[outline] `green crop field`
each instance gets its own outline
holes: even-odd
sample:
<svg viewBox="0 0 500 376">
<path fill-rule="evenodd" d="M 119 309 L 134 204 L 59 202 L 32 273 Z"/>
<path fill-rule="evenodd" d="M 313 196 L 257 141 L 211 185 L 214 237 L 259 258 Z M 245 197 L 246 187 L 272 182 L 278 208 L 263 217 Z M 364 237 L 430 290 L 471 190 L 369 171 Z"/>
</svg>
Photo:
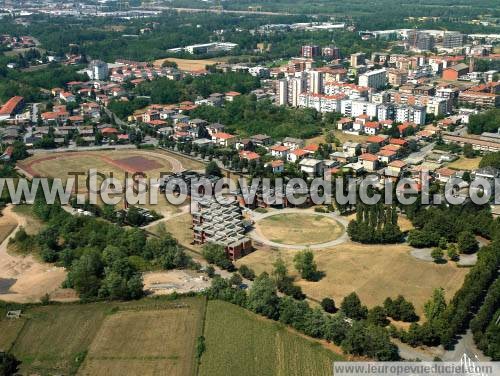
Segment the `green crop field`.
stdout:
<svg viewBox="0 0 500 376">
<path fill-rule="evenodd" d="M 201 359 L 200 376 L 235 375 L 241 376 L 250 375 L 258 375 L 263 376 L 270 375 L 305 376 L 332 375 L 332 361 L 341 359 L 341 357 L 326 349 L 320 343 L 305 338 L 292 332 L 278 323 L 270 321 L 234 305 L 220 301 L 210 301 L 207 308 L 207 312 L 204 335 L 206 339 L 206 350 Z"/>
<path fill-rule="evenodd" d="M 25 314 L 25 323 L 17 337 L 11 349 L 15 356 L 22 361 L 21 371 L 25 373 L 61 373 L 68 374 L 78 367 L 79 362 L 83 357 L 104 319 L 108 308 L 103 304 L 95 304 L 79 305 L 67 305 L 38 307 L 28 310 Z M 1 321 L 0 328 L 7 324 L 12 325 L 12 323 Z"/>
</svg>

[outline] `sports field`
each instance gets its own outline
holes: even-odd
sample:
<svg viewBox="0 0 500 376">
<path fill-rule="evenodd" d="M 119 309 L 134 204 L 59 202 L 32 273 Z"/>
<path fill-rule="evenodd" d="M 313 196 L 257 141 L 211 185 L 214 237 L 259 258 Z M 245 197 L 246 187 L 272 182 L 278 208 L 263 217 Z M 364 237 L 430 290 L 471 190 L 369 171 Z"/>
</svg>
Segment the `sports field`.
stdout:
<svg viewBox="0 0 500 376">
<path fill-rule="evenodd" d="M 326 297 L 330 297 L 340 304 L 345 296 L 354 291 L 359 295 L 363 303 L 371 307 L 382 304 L 388 296 L 395 297 L 401 293 L 413 303 L 418 313 L 422 315 L 424 303 L 431 297 L 433 289 L 441 286 L 445 289 L 447 298 L 451 298 L 456 291 L 462 286 L 463 280 L 468 272 L 468 268 L 459 268 L 453 262 L 441 265 L 416 259 L 410 253 L 411 248 L 405 244 L 391 245 L 365 245 L 349 241 L 326 250 L 314 250 L 314 257 L 320 271 L 324 271 L 325 275 L 319 282 L 309 282 L 301 279 L 293 266 L 293 258 L 297 251 L 282 249 L 275 251 L 260 249 L 238 260 L 237 265 L 246 265 L 254 269 L 257 274 L 264 271 L 271 272 L 276 258 L 280 255 L 287 264 L 290 272 L 296 279 L 297 283 L 309 297 L 320 300 Z"/>
<path fill-rule="evenodd" d="M 112 174 L 114 177 L 123 181 L 125 173 L 132 174 L 138 172 L 143 172 L 148 177 L 159 178 L 161 173 L 178 172 L 184 169 L 181 163 L 173 157 L 160 151 L 138 150 L 133 149 L 131 150 L 116 150 L 100 151 L 53 153 L 48 153 L 38 154 L 23 161 L 18 163 L 19 167 L 30 175 L 35 176 L 60 178 L 64 181 L 71 176 L 70 173 L 78 172 L 87 174 L 90 169 L 94 169 L 108 177 Z M 79 177 L 78 185 L 79 189 L 85 189 L 86 184 L 85 177 Z"/>
<path fill-rule="evenodd" d="M 320 342 L 307 339 L 294 333 L 278 323 L 263 318 L 241 308 L 222 301 L 209 301 L 205 325 L 206 350 L 202 357 L 199 375 L 204 376 L 223 376 L 227 375 L 250 376 L 256 375 L 263 376 L 271 375 L 304 376 L 311 376 L 332 375 L 332 361 L 342 357 L 326 349 Z"/>
<path fill-rule="evenodd" d="M 278 214 L 267 217 L 257 222 L 256 229 L 266 238 L 271 241 L 282 244 L 293 245 L 308 245 L 324 243 L 337 239 L 344 231 L 344 227 L 339 223 L 333 219 L 321 215 L 310 213 L 296 213 Z"/>
</svg>

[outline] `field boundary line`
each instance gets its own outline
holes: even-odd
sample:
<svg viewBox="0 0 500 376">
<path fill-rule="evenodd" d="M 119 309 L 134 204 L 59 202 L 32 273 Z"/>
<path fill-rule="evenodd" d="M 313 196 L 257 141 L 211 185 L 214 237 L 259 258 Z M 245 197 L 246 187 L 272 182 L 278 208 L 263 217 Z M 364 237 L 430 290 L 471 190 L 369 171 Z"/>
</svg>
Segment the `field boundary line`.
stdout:
<svg viewBox="0 0 500 376">
<path fill-rule="evenodd" d="M 11 345 L 7 351 L 8 352 L 10 353 L 12 351 L 20 336 L 25 329 L 27 322 L 31 319 L 28 317 L 29 318 L 25 319 L 21 328 L 18 332 L 14 340 Z"/>
<path fill-rule="evenodd" d="M 204 297 L 204 308 L 202 316 L 201 329 L 201 336 L 205 336 L 206 318 L 208 307 L 208 302 L 209 302 L 208 298 L 205 294 Z M 200 359 L 195 358 L 196 363 L 195 366 L 195 376 L 199 376 L 199 372 L 201 361 L 202 356 L 203 358 L 203 353 Z"/>
</svg>

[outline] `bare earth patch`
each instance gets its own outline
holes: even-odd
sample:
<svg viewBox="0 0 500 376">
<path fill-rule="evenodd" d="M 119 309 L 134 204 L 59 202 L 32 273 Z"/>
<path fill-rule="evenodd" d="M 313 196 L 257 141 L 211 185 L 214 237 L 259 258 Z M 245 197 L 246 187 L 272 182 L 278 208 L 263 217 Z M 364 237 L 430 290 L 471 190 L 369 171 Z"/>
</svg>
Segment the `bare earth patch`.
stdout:
<svg viewBox="0 0 500 376">
<path fill-rule="evenodd" d="M 163 62 L 167 61 L 176 63 L 180 70 L 191 71 L 198 71 L 205 70 L 206 65 L 210 65 L 217 64 L 224 61 L 217 59 L 207 59 L 197 60 L 191 59 L 169 58 L 161 59 L 154 61 L 154 66 L 158 67 L 162 67 Z"/>
<path fill-rule="evenodd" d="M 25 256 L 12 253 L 7 251 L 8 239 L 15 234 L 16 229 L 9 234 L 0 245 L 0 280 L 9 280 L 9 284 L 8 289 L 3 289 L 0 294 L 0 299 L 7 301 L 24 302 L 22 303 L 38 301 L 41 297 L 47 293 L 51 295 L 58 292 L 62 283 L 66 277 L 66 272 L 64 268 L 54 266 L 54 265 L 42 263 L 37 260 L 31 255 Z M 10 224 L 14 223 L 20 226 L 26 227 L 27 222 L 25 218 L 15 213 L 12 206 L 10 206 L 4 209 L 2 218 L 0 216 L 0 224 Z M 68 300 L 68 294 L 60 300 Z M 70 299 L 74 299 L 73 295 Z"/>
</svg>

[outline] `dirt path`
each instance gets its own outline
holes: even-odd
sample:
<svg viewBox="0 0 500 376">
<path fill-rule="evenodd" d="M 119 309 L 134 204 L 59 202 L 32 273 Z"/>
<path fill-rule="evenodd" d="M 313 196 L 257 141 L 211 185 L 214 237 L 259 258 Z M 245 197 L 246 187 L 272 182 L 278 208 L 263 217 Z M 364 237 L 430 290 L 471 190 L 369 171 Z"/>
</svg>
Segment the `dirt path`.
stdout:
<svg viewBox="0 0 500 376">
<path fill-rule="evenodd" d="M 12 254 L 7 251 L 9 239 L 13 237 L 21 226 L 26 226 L 26 219 L 13 211 L 14 206 L 10 205 L 3 210 L 3 215 L 0 219 L 0 222 L 13 222 L 17 223 L 17 227 L 0 245 L 0 280 L 7 280 L 14 281 L 6 293 L 0 293 L 0 300 L 20 302 L 24 303 L 37 301 L 48 292 L 53 300 L 73 300 L 76 296 L 70 291 L 59 288 L 66 277 L 66 272 L 64 268 L 55 266 L 50 264 L 44 264 L 38 261 L 31 255 L 25 256 Z"/>
</svg>

